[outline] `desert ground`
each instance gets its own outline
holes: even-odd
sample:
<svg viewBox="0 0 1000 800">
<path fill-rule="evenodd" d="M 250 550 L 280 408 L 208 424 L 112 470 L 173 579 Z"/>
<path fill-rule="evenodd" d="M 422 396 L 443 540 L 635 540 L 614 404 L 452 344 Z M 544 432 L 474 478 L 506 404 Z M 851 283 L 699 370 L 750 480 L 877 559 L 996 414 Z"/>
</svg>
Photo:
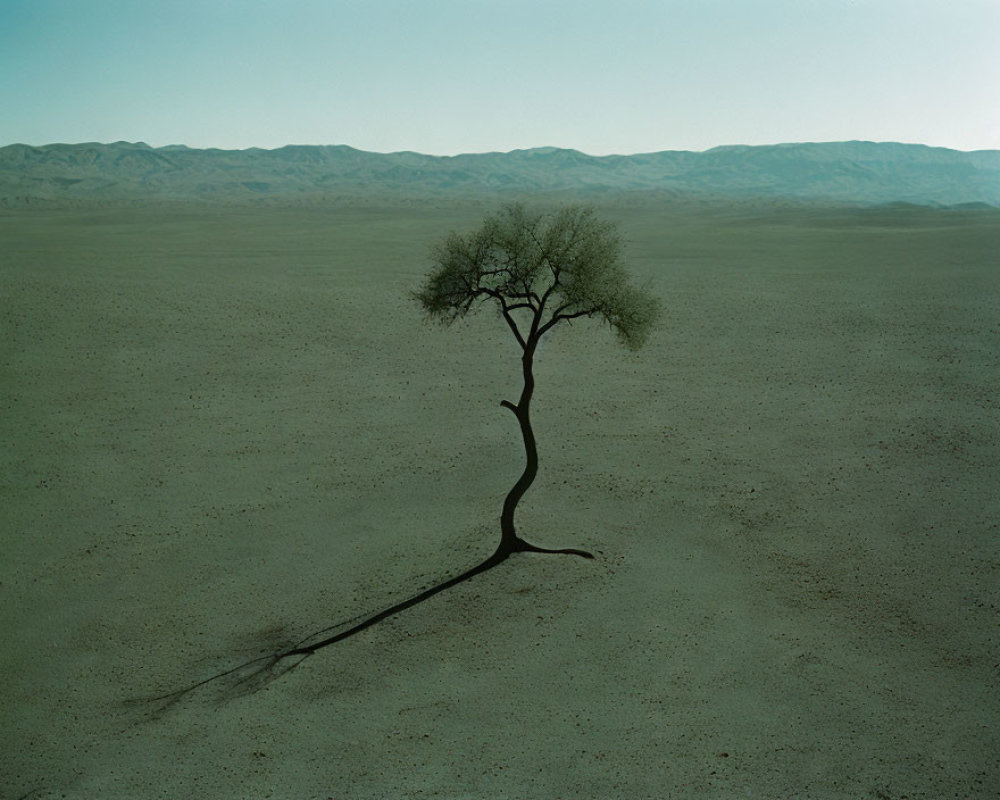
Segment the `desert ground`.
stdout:
<svg viewBox="0 0 1000 800">
<path fill-rule="evenodd" d="M 524 554 L 318 653 L 254 693 L 217 680 L 163 708 L 153 699 L 360 615 L 371 614 L 482 561 L 497 544 L 500 503 L 524 464 L 514 418 L 498 404 L 520 392 L 519 347 L 490 307 L 448 328 L 427 322 L 410 296 L 430 266 L 428 247 L 450 231 L 474 228 L 492 201 L 338 204 L 307 208 L 184 206 L 0 211 L 1 615 L 5 644 L 0 653 L 0 796 L 12 798 L 469 798 L 820 798 L 895 800 L 996 797 L 1000 792 L 1000 210 L 702 203 L 605 197 L 600 212 L 621 224 L 630 269 L 664 301 L 664 319 L 643 351 L 629 353 L 594 319 L 554 329 L 536 357 L 534 413 L 540 475 L 518 509 L 519 528 L 538 545 L 591 549 L 598 558 Z"/>
</svg>

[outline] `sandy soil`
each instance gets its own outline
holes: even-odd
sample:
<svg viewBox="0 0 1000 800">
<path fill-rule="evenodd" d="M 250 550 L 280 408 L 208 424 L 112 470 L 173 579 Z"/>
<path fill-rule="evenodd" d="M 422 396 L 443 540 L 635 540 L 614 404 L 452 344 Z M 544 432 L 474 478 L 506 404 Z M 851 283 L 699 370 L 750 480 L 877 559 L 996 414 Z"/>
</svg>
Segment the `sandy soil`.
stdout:
<svg viewBox="0 0 1000 800">
<path fill-rule="evenodd" d="M 1000 520 L 997 405 L 1000 346 L 1000 213 L 948 211 L 690 207 L 640 202 L 605 210 L 624 225 L 632 268 L 665 299 L 664 323 L 645 350 L 630 355 L 592 321 L 555 330 L 537 358 L 535 413 L 542 471 L 519 511 L 519 527 L 542 545 L 593 549 L 598 560 L 525 554 L 316 655 L 257 693 L 238 696 L 225 681 L 197 690 L 159 716 L 138 700 L 173 690 L 354 616 L 374 612 L 485 559 L 495 544 L 500 502 L 523 465 L 517 428 L 499 402 L 518 393 L 517 346 L 490 309 L 450 329 L 427 325 L 406 295 L 427 269 L 426 246 L 452 228 L 475 224 L 481 208 L 175 209 L 9 212 L 0 215 L 0 476 L 2 740 L 0 796 L 16 798 L 876 798 L 995 798 L 1000 792 Z"/>
</svg>

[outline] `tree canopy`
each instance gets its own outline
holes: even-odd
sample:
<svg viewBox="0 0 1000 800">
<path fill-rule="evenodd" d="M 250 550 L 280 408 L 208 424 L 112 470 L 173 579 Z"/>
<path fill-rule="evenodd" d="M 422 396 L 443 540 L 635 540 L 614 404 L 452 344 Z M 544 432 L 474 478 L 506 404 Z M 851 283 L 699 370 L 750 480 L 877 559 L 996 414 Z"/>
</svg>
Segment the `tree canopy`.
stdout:
<svg viewBox="0 0 1000 800">
<path fill-rule="evenodd" d="M 634 350 L 642 347 L 660 312 L 659 302 L 647 289 L 633 285 L 624 264 L 622 238 L 615 224 L 600 219 L 592 207 L 571 204 L 550 212 L 529 211 L 523 203 L 511 203 L 486 218 L 479 230 L 466 234 L 452 233 L 433 250 L 435 266 L 415 296 L 429 315 L 447 324 L 464 316 L 479 301 L 494 301 L 524 351 L 533 351 L 538 339 L 559 322 L 581 317 L 598 317 L 610 325 L 625 346 Z"/>
</svg>

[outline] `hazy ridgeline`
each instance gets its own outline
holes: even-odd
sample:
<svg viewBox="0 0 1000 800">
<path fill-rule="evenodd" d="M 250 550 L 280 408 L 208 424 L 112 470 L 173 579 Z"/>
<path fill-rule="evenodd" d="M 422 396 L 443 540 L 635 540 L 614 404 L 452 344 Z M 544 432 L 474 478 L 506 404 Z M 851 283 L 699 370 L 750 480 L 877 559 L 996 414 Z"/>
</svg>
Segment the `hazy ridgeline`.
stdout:
<svg viewBox="0 0 1000 800">
<path fill-rule="evenodd" d="M 585 319 L 554 332 L 536 356 L 535 420 L 541 471 L 519 510 L 520 525 L 542 544 L 575 545 L 598 553 L 597 561 L 523 559 L 390 620 L 262 693 L 220 708 L 193 704 L 150 726 L 131 727 L 117 705 L 124 697 L 173 688 L 250 653 L 369 610 L 477 562 L 494 546 L 499 503 L 523 461 L 515 425 L 498 403 L 518 387 L 518 349 L 490 311 L 446 329 L 426 324 L 408 295 L 428 269 L 427 247 L 447 232 L 477 226 L 491 200 L 263 209 L 192 207 L 0 213 L 2 466 L 2 623 L 17 646 L 3 648 L 0 672 L 6 676 L 0 795 L 134 796 L 154 784 L 188 796 L 230 797 L 280 786 L 293 796 L 379 797 L 402 788 L 435 796 L 499 797 L 497 774 L 509 796 L 617 796 L 988 797 L 998 786 L 997 616 L 1000 611 L 997 388 L 1000 341 L 1000 210 L 693 204 L 624 194 L 599 208 L 624 231 L 629 268 L 663 300 L 664 320 L 642 352 L 623 353 L 607 330 Z"/>
<path fill-rule="evenodd" d="M 206 201 L 218 204 L 315 204 L 347 197 L 354 202 L 408 197 L 441 199 L 492 192 L 600 197 L 611 192 L 657 192 L 675 198 L 789 198 L 858 203 L 906 202 L 925 205 L 1000 204 L 1000 150 L 965 152 L 912 144 L 853 141 L 717 147 L 703 152 L 675 151 L 594 157 L 575 150 L 550 147 L 441 157 L 412 152 L 372 153 L 345 146 L 288 146 L 276 149 L 205 150 L 176 146 L 153 148 L 143 143 L 15 145 L 0 148 L 0 207 L 144 204 L 154 201 Z"/>
</svg>

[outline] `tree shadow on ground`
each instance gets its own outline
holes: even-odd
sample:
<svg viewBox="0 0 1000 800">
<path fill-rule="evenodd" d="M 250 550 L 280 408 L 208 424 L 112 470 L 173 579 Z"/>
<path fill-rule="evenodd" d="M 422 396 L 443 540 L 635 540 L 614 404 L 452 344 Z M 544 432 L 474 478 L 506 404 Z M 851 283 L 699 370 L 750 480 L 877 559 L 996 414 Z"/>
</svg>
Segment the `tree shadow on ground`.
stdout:
<svg viewBox="0 0 1000 800">
<path fill-rule="evenodd" d="M 538 547 L 516 537 L 512 546 L 502 544 L 489 558 L 455 576 L 445 580 L 374 614 L 362 614 L 312 633 L 303 639 L 280 646 L 271 653 L 253 658 L 201 680 L 165 694 L 135 698 L 125 701 L 125 707 L 140 710 L 148 720 L 159 718 L 197 691 L 212 690 L 214 699 L 219 704 L 258 692 L 295 669 L 308 658 L 321 650 L 360 633 L 382 621 L 415 606 L 448 589 L 458 585 L 503 563 L 515 553 L 526 552 L 575 555 L 590 559 L 595 557 L 589 552 L 570 548 L 562 549 L 550 549 Z"/>
</svg>

